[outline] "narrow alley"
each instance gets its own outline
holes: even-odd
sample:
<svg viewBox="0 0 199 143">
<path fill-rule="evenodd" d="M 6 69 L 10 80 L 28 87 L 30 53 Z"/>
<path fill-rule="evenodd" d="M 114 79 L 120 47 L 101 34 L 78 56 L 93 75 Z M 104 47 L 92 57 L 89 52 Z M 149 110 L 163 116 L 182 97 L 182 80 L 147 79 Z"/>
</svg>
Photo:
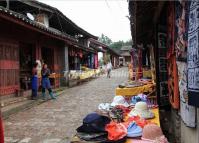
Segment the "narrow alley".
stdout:
<svg viewBox="0 0 199 143">
<path fill-rule="evenodd" d="M 128 76 L 128 72 L 127 68 L 121 68 L 112 71 L 112 76 L 110 79 L 103 75 L 91 81 L 75 87 L 67 89 L 65 93 L 57 98 L 55 101 L 51 100 L 42 104 L 21 112 L 12 116 L 8 119 L 4 121 L 5 129 L 5 143 L 47 143 L 68 142 L 75 133 L 76 128 L 82 123 L 82 119 L 87 114 L 94 111 L 100 103 L 111 102 L 114 96 L 115 92 L 115 88 L 123 81 L 127 80 Z"/>
</svg>

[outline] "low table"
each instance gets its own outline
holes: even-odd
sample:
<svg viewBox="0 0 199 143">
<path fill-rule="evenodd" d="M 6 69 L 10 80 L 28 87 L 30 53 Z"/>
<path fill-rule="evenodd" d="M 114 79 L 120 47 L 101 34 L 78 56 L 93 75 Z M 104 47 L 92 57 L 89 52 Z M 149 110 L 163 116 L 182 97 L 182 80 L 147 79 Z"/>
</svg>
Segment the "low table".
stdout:
<svg viewBox="0 0 199 143">
<path fill-rule="evenodd" d="M 127 96 L 135 96 L 141 93 L 148 92 L 152 92 L 155 86 L 152 82 L 151 84 L 141 85 L 143 86 L 131 87 L 126 88 L 128 87 L 121 88 L 117 87 L 115 91 L 116 95 Z"/>
</svg>

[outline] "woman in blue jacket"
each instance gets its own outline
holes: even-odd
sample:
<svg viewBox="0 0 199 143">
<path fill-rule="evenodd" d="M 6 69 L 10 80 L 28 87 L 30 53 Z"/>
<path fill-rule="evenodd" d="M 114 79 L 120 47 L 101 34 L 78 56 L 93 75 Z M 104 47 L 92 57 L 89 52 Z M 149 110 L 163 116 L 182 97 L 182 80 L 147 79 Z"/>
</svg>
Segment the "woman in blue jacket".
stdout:
<svg viewBox="0 0 199 143">
<path fill-rule="evenodd" d="M 54 95 L 53 94 L 51 87 L 49 78 L 50 74 L 50 70 L 48 69 L 47 64 L 44 64 L 41 72 L 42 76 L 42 93 L 43 99 L 46 99 L 45 92 L 46 88 L 49 92 L 49 96 L 50 95 L 52 99 L 56 99 Z"/>
</svg>

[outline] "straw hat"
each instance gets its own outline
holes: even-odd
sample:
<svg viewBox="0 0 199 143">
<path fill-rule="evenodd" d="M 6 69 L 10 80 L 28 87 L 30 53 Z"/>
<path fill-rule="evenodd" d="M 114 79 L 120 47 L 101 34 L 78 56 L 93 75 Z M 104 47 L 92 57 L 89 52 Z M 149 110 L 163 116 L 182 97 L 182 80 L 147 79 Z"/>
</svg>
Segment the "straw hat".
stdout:
<svg viewBox="0 0 199 143">
<path fill-rule="evenodd" d="M 129 105 L 123 96 L 115 96 L 112 103 L 111 102 L 111 106 L 115 106 L 120 105 L 127 107 L 129 107 Z"/>
<path fill-rule="evenodd" d="M 144 102 L 140 101 L 142 102 L 138 102 L 135 104 L 135 108 L 131 110 L 131 112 L 129 114 L 130 118 L 132 116 L 141 116 L 139 117 L 147 119 L 154 118 L 155 114 L 154 116 L 154 113 L 149 110 L 146 102 Z"/>
<path fill-rule="evenodd" d="M 167 139 L 166 138 L 163 134 L 162 130 L 161 129 L 158 125 L 153 124 L 149 124 L 147 125 L 143 128 L 142 139 L 142 140 L 151 141 L 154 143 L 168 143 Z"/>
</svg>

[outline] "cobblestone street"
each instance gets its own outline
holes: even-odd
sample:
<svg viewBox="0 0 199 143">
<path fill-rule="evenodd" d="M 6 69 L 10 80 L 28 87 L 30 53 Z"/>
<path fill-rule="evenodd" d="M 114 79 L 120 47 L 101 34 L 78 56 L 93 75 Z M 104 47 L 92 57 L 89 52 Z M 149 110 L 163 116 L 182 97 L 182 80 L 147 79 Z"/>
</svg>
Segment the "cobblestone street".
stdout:
<svg viewBox="0 0 199 143">
<path fill-rule="evenodd" d="M 69 142 L 70 138 L 75 134 L 75 130 L 81 123 L 84 116 L 89 113 L 96 109 L 99 103 L 107 102 L 111 102 L 115 91 L 115 87 L 120 83 L 128 79 L 128 75 L 127 68 L 121 68 L 112 71 L 112 76 L 109 80 L 105 75 L 98 78 L 85 83 L 79 86 L 67 89 L 65 93 L 58 97 L 58 99 L 54 101 L 49 101 L 39 105 L 27 110 L 23 111 L 11 116 L 10 118 L 4 121 L 5 131 L 5 139 L 6 143 L 52 143 Z"/>
</svg>

